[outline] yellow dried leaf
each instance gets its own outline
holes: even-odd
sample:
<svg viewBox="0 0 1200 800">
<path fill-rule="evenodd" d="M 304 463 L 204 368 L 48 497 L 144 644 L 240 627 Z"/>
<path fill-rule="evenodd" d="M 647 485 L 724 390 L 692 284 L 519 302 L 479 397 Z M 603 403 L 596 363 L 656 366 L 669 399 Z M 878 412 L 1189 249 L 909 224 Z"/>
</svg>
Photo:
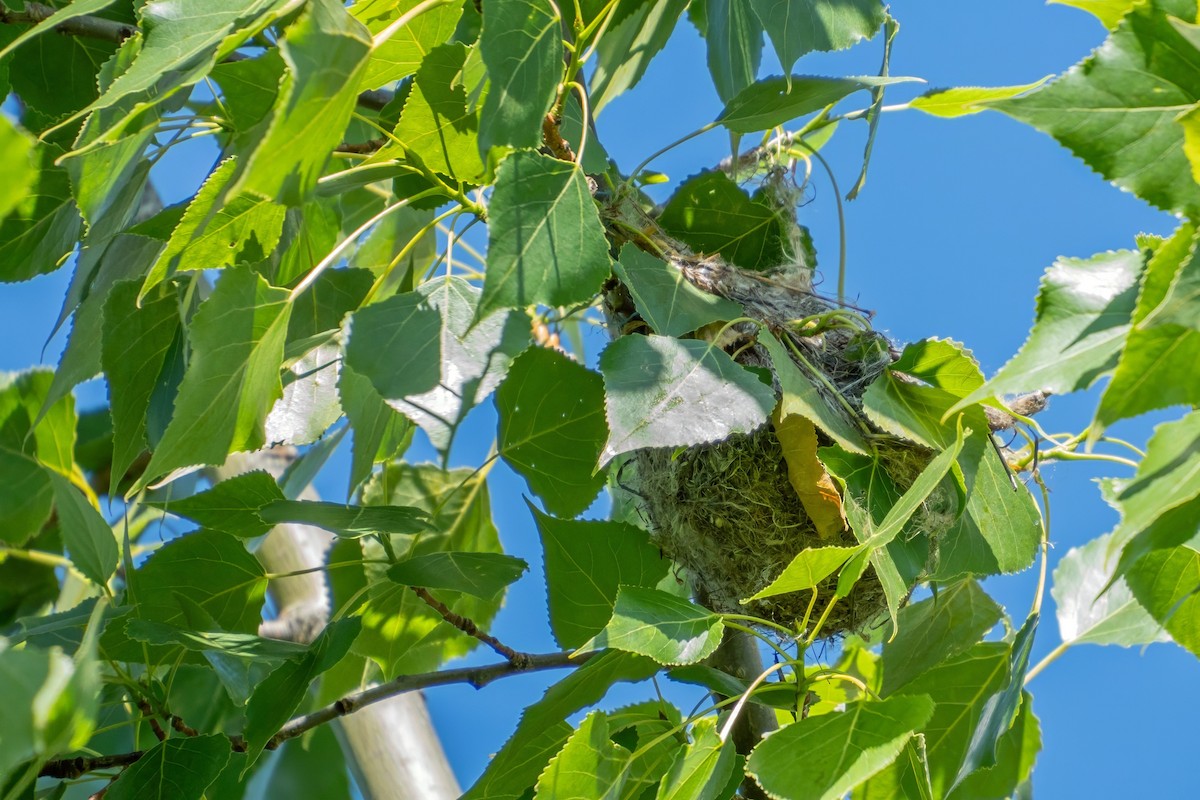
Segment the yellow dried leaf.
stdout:
<svg viewBox="0 0 1200 800">
<path fill-rule="evenodd" d="M 818 458 L 816 430 L 813 423 L 801 415 L 793 414 L 781 416 L 777 410 L 773 418 L 776 435 L 782 446 L 783 454 L 788 468 L 789 480 L 821 538 L 829 538 L 846 531 L 847 523 L 840 495 L 834 481 Z"/>
</svg>

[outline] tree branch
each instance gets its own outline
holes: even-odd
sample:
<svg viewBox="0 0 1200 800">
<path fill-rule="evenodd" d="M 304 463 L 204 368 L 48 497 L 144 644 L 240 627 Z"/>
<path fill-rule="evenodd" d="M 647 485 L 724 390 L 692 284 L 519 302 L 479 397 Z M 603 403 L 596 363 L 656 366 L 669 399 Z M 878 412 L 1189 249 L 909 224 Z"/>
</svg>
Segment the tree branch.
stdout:
<svg viewBox="0 0 1200 800">
<path fill-rule="evenodd" d="M 441 616 L 447 622 L 464 633 L 478 639 L 499 655 L 507 659 L 509 663 L 518 669 L 526 669 L 531 657 L 528 653 L 519 652 L 504 644 L 494 637 L 478 628 L 474 621 L 454 612 L 425 589 L 420 587 L 411 587 L 417 596 Z"/>
<path fill-rule="evenodd" d="M 285 742 L 321 725 L 353 713 L 367 706 L 407 692 L 435 686 L 464 683 L 479 689 L 498 679 L 517 674 L 566 667 L 579 667 L 595 654 L 588 653 L 572 658 L 572 653 L 566 651 L 540 654 L 521 654 L 525 660 L 520 666 L 512 661 L 477 667 L 468 667 L 411 675 L 401 675 L 391 681 L 350 694 L 319 710 L 294 718 L 285 724 L 268 742 L 266 749 L 275 749 Z M 127 766 L 142 758 L 144 750 L 127 753 L 87 758 L 81 757 L 48 761 L 39 772 L 39 777 L 73 779 L 95 770 Z M 240 736 L 230 738 L 234 750 L 245 750 L 244 740 Z"/>
<path fill-rule="evenodd" d="M 80 15 L 67 20 L 55 26 L 56 31 L 63 34 L 108 41 L 120 44 L 139 31 L 135 26 L 90 15 Z M 37 24 L 47 19 L 60 10 L 35 2 L 26 2 L 24 11 L 12 11 L 0 4 L 0 24 Z M 393 98 L 393 93 L 380 90 L 361 92 L 356 100 L 359 106 L 378 111 L 383 109 Z M 235 52 L 224 58 L 225 62 L 244 60 L 245 56 Z"/>
<path fill-rule="evenodd" d="M 120 44 L 137 32 L 137 27 L 128 24 L 88 15 L 72 17 L 54 27 L 60 33 L 109 41 Z M 12 11 L 0 5 L 0 24 L 37 24 L 49 18 L 60 10 L 40 3 L 26 2 L 24 11 Z"/>
</svg>

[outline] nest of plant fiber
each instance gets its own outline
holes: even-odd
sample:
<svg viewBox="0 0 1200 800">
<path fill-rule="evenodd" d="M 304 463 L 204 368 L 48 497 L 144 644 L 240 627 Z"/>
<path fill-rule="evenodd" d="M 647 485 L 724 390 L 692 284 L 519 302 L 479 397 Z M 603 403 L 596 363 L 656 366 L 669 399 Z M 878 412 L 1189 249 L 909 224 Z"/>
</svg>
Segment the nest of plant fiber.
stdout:
<svg viewBox="0 0 1200 800">
<path fill-rule="evenodd" d="M 837 573 L 825 580 L 815 594 L 804 590 L 741 604 L 776 579 L 797 554 L 810 548 L 859 543 L 850 527 L 835 536 L 819 534 L 789 478 L 788 465 L 771 421 L 756 431 L 685 449 L 648 449 L 635 452 L 623 466 L 619 483 L 629 491 L 662 551 L 688 570 L 697 599 L 714 611 L 751 614 L 794 629 L 807 617 L 811 624 L 823 616 L 836 592 Z M 758 338 L 769 333 L 790 341 L 794 364 L 813 379 L 833 413 L 839 413 L 875 447 L 881 464 L 902 491 L 908 487 L 933 456 L 928 449 L 880 430 L 862 413 L 862 393 L 898 355 L 894 347 L 859 314 L 827 314 L 840 306 L 812 292 L 811 267 L 797 260 L 766 272 L 746 272 L 718 258 L 697 255 L 643 219 L 640 226 L 648 241 L 629 240 L 666 258 L 690 283 L 703 291 L 737 301 L 758 324 L 739 323 L 726 330 L 718 344 L 741 365 L 772 370 L 777 396 L 781 390 L 769 354 Z M 886 607 L 884 589 L 870 565 L 847 597 L 835 602 L 818 634 L 823 639 L 860 631 L 879 618 Z M 902 535 L 929 539 L 927 570 L 936 556 L 936 538 L 953 521 L 956 498 L 940 490 L 933 493 Z M 626 288 L 615 279 L 607 286 L 605 304 L 612 336 L 640 335 L 648 331 Z M 818 445 L 832 444 L 818 426 Z M 812 320 L 833 319 L 837 324 L 822 327 Z M 711 330 L 692 335 L 712 338 Z"/>
</svg>

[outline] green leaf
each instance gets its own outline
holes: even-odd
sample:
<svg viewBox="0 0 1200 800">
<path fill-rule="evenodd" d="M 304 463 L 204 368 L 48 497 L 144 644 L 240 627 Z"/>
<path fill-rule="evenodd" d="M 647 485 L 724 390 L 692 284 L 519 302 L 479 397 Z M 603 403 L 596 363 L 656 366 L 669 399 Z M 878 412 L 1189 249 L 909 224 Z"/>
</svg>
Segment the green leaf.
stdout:
<svg viewBox="0 0 1200 800">
<path fill-rule="evenodd" d="M 70 475 L 73 471 L 76 430 L 76 416 L 73 398 L 69 396 L 57 400 L 47 408 L 47 399 L 53 383 L 53 373 L 44 368 L 36 368 L 20 373 L 0 373 L 0 447 L 6 447 L 15 452 L 23 452 L 61 473 Z"/>
<path fill-rule="evenodd" d="M 1080 547 L 1072 548 L 1059 562 L 1054 571 L 1051 593 L 1055 601 L 1060 635 L 1065 644 L 1114 644 L 1129 647 L 1170 640 L 1162 628 L 1135 599 L 1124 578 L 1116 575 L 1117 559 L 1109 553 L 1114 534 L 1105 534 Z"/>
<path fill-rule="evenodd" d="M 613 685 L 620 682 L 640 682 L 655 674 L 659 668 L 652 660 L 624 652 L 612 651 L 596 655 L 581 667 L 547 690 L 543 698 L 526 708 L 513 735 L 489 762 L 481 777 L 463 796 L 463 800 L 520 800 L 534 784 L 551 757 L 558 752 L 572 733 L 572 727 L 564 721 L 568 716 L 601 700 Z"/>
<path fill-rule="evenodd" d="M 1190 367 L 1200 359 L 1200 325 L 1197 321 L 1196 299 L 1200 284 L 1200 258 L 1196 251 L 1197 232 L 1191 224 L 1183 224 L 1170 240 L 1157 249 L 1149 263 L 1133 317 L 1133 323 L 1111 381 L 1104 391 L 1090 431 L 1090 441 L 1096 441 L 1106 427 L 1119 420 L 1149 411 L 1180 404 L 1195 405 L 1200 403 L 1200 376 Z"/>
<path fill-rule="evenodd" d="M 256 558 L 248 553 L 239 539 L 217 531 L 199 530 L 172 540 L 153 553 L 136 571 L 131 578 L 136 604 L 137 617 L 182 627 L 189 627 L 184 603 L 195 603 L 207 612 L 223 630 L 238 632 L 257 632 L 266 585 L 265 572 Z"/>
<path fill-rule="evenodd" d="M 1040 514 L 1028 490 L 1018 486 L 1015 490 L 1005 468 L 989 439 L 987 422 L 979 408 L 973 407 L 962 412 L 964 426 L 973 431 L 966 439 L 957 462 L 966 488 L 966 509 L 939 539 L 939 559 L 934 575 L 938 580 L 947 581 L 965 574 L 988 574 L 1017 571 L 1032 563 L 1041 537 Z M 943 449 L 950 444 L 953 427 L 939 421 L 959 400 L 945 389 L 902 382 L 886 371 L 864 394 L 864 409 L 871 420 L 887 431 L 935 449 Z"/>
<path fill-rule="evenodd" d="M 771 583 L 755 594 L 740 602 L 744 603 L 791 592 L 813 589 L 844 565 L 851 557 L 861 550 L 857 547 L 828 546 L 819 548 L 812 548 L 801 551 Z"/>
<path fill-rule="evenodd" d="M 842 99 L 855 91 L 915 80 L 908 78 L 862 76 L 850 78 L 831 78 L 797 75 L 767 78 L 749 85 L 727 100 L 724 109 L 715 121 L 737 134 L 753 133 L 782 125 L 801 116 L 818 111 Z"/>
<path fill-rule="evenodd" d="M 950 796 L 956 800 L 1006 800 L 1011 797 L 1020 797 L 1017 787 L 1029 778 L 1041 746 L 1041 734 L 1038 720 L 1032 710 L 1032 696 L 1027 692 L 1023 692 L 1020 710 L 1011 728 L 998 742 L 996 766 L 988 768 L 982 768 L 966 777 L 956 788 Z"/>
<path fill-rule="evenodd" d="M 1047 0 L 1052 4 L 1059 4 L 1077 8 L 1094 15 L 1107 28 L 1111 30 L 1116 28 L 1122 19 L 1137 2 L 1137 0 Z"/>
<path fill-rule="evenodd" d="M 779 408 L 781 416 L 797 414 L 811 420 L 844 449 L 850 452 L 865 455 L 869 451 L 861 433 L 847 416 L 844 410 L 831 406 L 822 395 L 813 380 L 808 377 L 792 359 L 783 344 L 771 334 L 759 336 L 758 341 L 768 351 L 780 383 L 782 391 Z"/>
<path fill-rule="evenodd" d="M 893 698 L 927 696 L 936 703 L 933 715 L 924 728 L 926 757 L 934 797 L 944 797 L 950 790 L 966 755 L 971 737 L 981 718 L 988 700 L 1006 685 L 1009 677 L 1010 648 L 1004 643 L 982 643 L 918 676 L 899 689 Z M 919 797 L 912 764 L 897 762 L 897 779 L 904 788 L 903 796 Z"/>
<path fill-rule="evenodd" d="M 413 425 L 407 418 L 393 410 L 376 391 L 370 380 L 343 363 L 340 373 L 338 387 L 341 406 L 354 432 L 348 494 L 352 495 L 358 486 L 369 477 L 375 463 L 388 461 L 406 446 L 412 437 Z"/>
<path fill-rule="evenodd" d="M 645 532 L 630 525 L 616 522 L 562 520 L 543 514 L 531 506 L 543 546 L 550 622 L 556 640 L 563 648 L 577 648 L 604 629 L 612 615 L 619 587 L 626 586 L 645 588 L 655 587 L 667 574 L 671 563 L 662 557 Z"/>
<path fill-rule="evenodd" d="M 253 538 L 267 533 L 271 526 L 260 517 L 258 512 L 268 504 L 285 499 L 275 479 L 263 471 L 252 471 L 223 480 L 207 490 L 185 498 L 171 499 L 164 502 L 148 501 L 149 505 L 165 509 L 174 514 L 188 518 L 207 528 L 243 538 Z"/>
<path fill-rule="evenodd" d="M 175 273 L 228 267 L 241 263 L 253 264 L 262 260 L 278 245 L 284 222 L 285 208 L 260 197 L 245 195 L 229 198 L 229 182 L 238 168 L 237 159 L 229 158 L 216 167 L 193 197 L 166 245 L 150 268 L 145 280 L 142 297 L 151 288 Z"/>
<path fill-rule="evenodd" d="M 994 767 L 997 763 L 997 753 L 1001 737 L 1009 730 L 1019 710 L 1022 694 L 1022 689 L 1034 638 L 1040 617 L 1035 611 L 1027 619 L 1012 641 L 1007 682 L 985 704 L 960 768 L 952 786 L 951 791 L 969 775 L 979 769 Z"/>
<path fill-rule="evenodd" d="M 578 798 L 588 798 L 592 800 L 618 800 L 627 778 L 631 752 L 611 741 L 607 718 L 603 711 L 593 711 L 584 720 L 558 753 L 550 761 L 538 780 L 534 800 L 572 800 Z"/>
<path fill-rule="evenodd" d="M 536 304 L 560 306 L 590 301 L 611 271 L 607 240 L 584 176 L 577 166 L 531 152 L 517 151 L 501 162 L 490 206 L 488 264 L 477 314 L 481 320 L 498 308 L 521 308 Z"/>
<path fill-rule="evenodd" d="M 1114 533 L 1116 543 L 1124 545 L 1146 531 L 1168 512 L 1181 507 L 1200 496 L 1200 411 L 1193 411 L 1178 420 L 1158 425 L 1146 446 L 1146 455 L 1139 464 L 1134 477 L 1123 485 L 1116 498 L 1116 503 L 1121 512 L 1121 521 Z"/>
<path fill-rule="evenodd" d="M 1145 555 L 1128 570 L 1125 577 L 1134 597 L 1166 630 L 1177 643 L 1196 655 L 1200 654 L 1200 553 L 1187 545 L 1171 548 L 1155 550 Z"/>
<path fill-rule="evenodd" d="M 752 6 L 772 42 L 784 72 L 789 73 L 798 58 L 810 52 L 842 50 L 873 36 L 883 24 L 886 14 L 883 5 L 877 0 L 751 0 Z"/>
<path fill-rule="evenodd" d="M 746 763 L 746 770 L 770 795 L 795 800 L 832 800 L 839 798 L 892 763 L 913 734 L 924 726 L 934 711 L 933 703 L 926 697 L 897 697 L 877 702 L 859 701 L 848 706 L 846 710 L 804 719 L 786 726 L 757 745 Z"/>
<path fill-rule="evenodd" d="M 401 561 L 389 567 L 387 574 L 389 579 L 401 584 L 429 589 L 461 592 L 484 599 L 491 599 L 516 580 L 529 568 L 524 560 L 499 553 L 455 552 L 428 553 Z"/>
<path fill-rule="evenodd" d="M 1050 135 L 1105 178 L 1163 210 L 1194 215 L 1200 212 L 1200 189 L 1194 181 L 1184 150 L 1183 129 L 1175 119 L 1200 99 L 1200 55 L 1189 36 L 1193 26 L 1169 18 L 1155 3 L 1136 5 L 1115 32 L 1092 55 L 1053 82 L 1025 96 L 993 103 L 995 108 Z"/>
<path fill-rule="evenodd" d="M 760 64 L 763 45 L 763 28 L 753 10 L 751 0 L 704 0 L 704 12 L 707 23 L 705 38 L 707 45 L 707 61 L 718 95 L 722 101 L 727 102 L 755 81 Z"/>
<path fill-rule="evenodd" d="M 321 501 L 276 500 L 260 508 L 259 515 L 263 521 L 270 524 L 292 523 L 319 527 L 340 536 L 353 538 L 377 534 L 411 534 L 429 530 L 428 513 L 422 509 L 409 506 L 354 506 Z"/>
<path fill-rule="evenodd" d="M 696 722 L 692 729 L 693 741 L 684 749 L 679 752 L 661 783 L 654 800 L 717 800 L 721 796 L 720 791 L 729 781 L 732 774 L 735 760 L 735 752 L 732 742 L 721 740 L 716 729 L 716 719 L 707 716 Z"/>
<path fill-rule="evenodd" d="M 0 60 L 11 54 L 19 47 L 31 39 L 53 29 L 63 23 L 81 16 L 93 14 L 102 10 L 113 4 L 114 0 L 76 0 L 65 7 L 57 9 L 46 18 L 24 30 L 0 49 Z M 19 9 L 19 5 L 11 7 Z"/>
<path fill-rule="evenodd" d="M 611 434 L 600 459 L 604 464 L 617 455 L 647 447 L 678 447 L 720 440 L 734 433 L 748 433 L 763 424 L 775 404 L 774 392 L 753 374 L 743 369 L 714 343 L 657 336 L 625 336 L 610 344 L 601 355 L 600 366 L 605 381 L 607 418 Z"/>
<path fill-rule="evenodd" d="M 425 295 L 417 292 L 406 292 L 358 310 L 350 319 L 350 340 L 346 347 L 346 362 L 349 367 L 368 379 L 385 400 L 394 400 L 427 392 L 437 386 L 441 373 L 441 317 Z"/>
<path fill-rule="evenodd" d="M 311 684 L 319 675 L 332 667 L 346 655 L 361 629 L 361 619 L 343 618 L 329 624 L 313 642 L 303 656 L 284 662 L 256 687 L 246 706 L 246 723 L 244 735 L 246 742 L 246 765 L 243 771 L 243 777 L 261 754 L 268 741 L 293 715 L 308 692 Z"/>
<path fill-rule="evenodd" d="M 942 661 L 958 656 L 974 645 L 1003 618 L 1004 611 L 973 580 L 967 579 L 940 590 L 934 596 L 901 609 L 898 615 L 897 634 L 883 646 L 882 660 L 883 671 L 881 694 L 888 696 Z"/>
<path fill-rule="evenodd" d="M 998 87 L 958 87 L 946 89 L 933 89 L 909 102 L 909 107 L 937 117 L 948 118 L 955 118 L 979 113 L 988 109 L 988 103 L 1012 98 L 1038 88 L 1048 80 L 1049 76 L 1039 81 L 1025 85 Z"/>
<path fill-rule="evenodd" d="M 386 502 L 419 508 L 430 513 L 431 530 L 416 536 L 392 535 L 392 548 L 398 558 L 408 558 L 446 551 L 496 553 L 502 552 L 497 531 L 492 519 L 486 476 L 467 468 L 444 471 L 432 465 L 390 464 L 363 488 L 363 502 L 369 505 Z M 448 659 L 465 654 L 480 642 L 453 627 L 406 587 L 387 580 L 385 564 L 365 564 L 364 585 L 370 584 L 361 613 L 365 629 L 354 645 L 355 652 L 378 663 L 386 678 L 432 670 Z M 453 610 L 486 630 L 501 605 L 503 595 L 484 599 L 449 591 L 440 593 L 438 599 Z M 362 539 L 363 553 L 371 559 L 385 560 L 387 555 L 379 544 L 369 539 Z M 337 595 L 335 605 L 344 604 L 350 597 Z"/>
<path fill-rule="evenodd" d="M 422 61 L 394 132 L 397 141 L 382 148 L 368 163 L 390 158 L 416 156 L 428 168 L 459 181 L 483 182 L 488 162 L 480 155 L 479 136 L 479 106 L 482 94 L 487 91 L 486 74 L 478 51 L 457 42 L 433 48 Z"/>
<path fill-rule="evenodd" d="M 34 142 L 30 136 L 16 126 L 6 117 L 0 117 L 0 188 L 0 222 L 27 197 L 38 175 L 38 171 L 33 162 Z"/>
<path fill-rule="evenodd" d="M 337 387 L 341 365 L 341 351 L 330 335 L 330 340 L 314 348 L 288 365 L 284 375 L 282 395 L 273 405 L 264 423 L 266 440 L 276 445 L 306 445 L 318 441 L 342 416 Z"/>
<path fill-rule="evenodd" d="M 646 656 L 664 665 L 691 664 L 702 660 L 715 651 L 720 642 L 725 627 L 720 617 L 686 599 L 652 588 L 621 586 L 618 591 L 612 616 L 603 630 L 578 650 L 598 650 L 609 647 Z"/>
<path fill-rule="evenodd" d="M 648 800 L 667 771 L 684 742 L 682 715 L 679 709 L 661 698 L 624 706 L 608 713 L 610 739 L 633 754 L 625 767 L 625 784 L 619 795 L 627 800 L 644 797 Z"/>
<path fill-rule="evenodd" d="M 65 546 L 71 561 L 82 574 L 99 586 L 104 587 L 116 569 L 119 559 L 118 547 L 113 531 L 98 510 L 92 506 L 70 480 L 57 472 L 48 472 L 54 494 L 56 511 Z"/>
<path fill-rule="evenodd" d="M 166 100 L 179 91 L 200 81 L 215 64 L 272 21 L 287 4 L 281 0 L 215 0 L 201 8 L 192 5 L 182 9 L 171 3 L 151 4 L 139 11 L 141 38 L 136 60 L 88 107 L 59 123 L 59 128 L 87 112 L 117 107 L 121 113 L 110 120 L 108 129 L 98 141 L 114 141 L 122 136 L 128 123 L 137 121 L 139 112 Z"/>
<path fill-rule="evenodd" d="M 629 289 L 639 313 L 658 334 L 679 337 L 693 332 L 712 322 L 732 320 L 745 314 L 740 304 L 700 290 L 690 283 L 676 267 L 639 249 L 633 243 L 625 243 L 620 252 L 620 261 L 614 264 L 614 270 L 623 284 Z"/>
<path fill-rule="evenodd" d="M 617 14 L 597 43 L 595 71 L 590 82 L 590 95 L 593 117 L 598 116 L 609 103 L 624 94 L 641 80 L 654 57 L 665 47 L 687 2 L 683 0 L 664 0 L 654 3 L 631 3 L 627 14 Z"/>
<path fill-rule="evenodd" d="M 496 399 L 499 421 L 497 440 L 499 453 L 508 465 L 528 481 L 530 487 L 552 513 L 568 517 L 581 513 L 592 503 L 605 483 L 605 473 L 596 469 L 598 458 L 608 434 L 604 413 L 604 385 L 600 376 L 557 351 L 535 346 L 516 359 L 505 382 L 499 388 Z"/>
<path fill-rule="evenodd" d="M 43 527 L 50 517 L 54 504 L 53 487 L 49 478 L 50 473 L 30 457 L 5 447 L 0 447 L 0 540 L 11 546 L 21 547 Z"/>
<path fill-rule="evenodd" d="M 483 401 L 503 380 L 514 358 L 525 349 L 529 341 L 528 318 L 520 312 L 500 311 L 476 320 L 480 290 L 461 278 L 447 277 L 425 283 L 416 290 L 439 315 L 438 330 L 432 337 L 440 343 L 439 380 L 427 391 L 410 393 L 397 397 L 388 397 L 389 405 L 419 425 L 438 449 L 444 452 L 450 448 L 459 427 L 470 410 Z M 397 359 L 404 357 L 401 353 L 395 353 Z"/>
<path fill-rule="evenodd" d="M 386 40 L 372 48 L 368 64 L 358 87 L 359 91 L 379 89 L 416 72 L 428 53 L 451 38 L 462 13 L 462 8 L 452 2 L 426 9 L 393 33 Z M 350 13 L 365 25 L 371 36 L 375 36 L 419 4 L 416 0 L 403 0 L 399 2 L 356 2 L 350 9 Z"/>
<path fill-rule="evenodd" d="M 977 362 L 970 351 L 961 344 L 952 340 L 929 338 L 907 345 L 898 360 L 891 364 L 890 369 L 917 378 L 934 387 L 958 396 L 963 396 L 980 387 L 984 382 Z"/>
<path fill-rule="evenodd" d="M 335 0 L 310 0 L 300 18 L 287 29 L 279 50 L 288 66 L 272 118 L 232 192 L 249 191 L 291 206 L 299 205 L 313 192 L 331 153 L 340 142 L 355 107 L 357 94 L 370 55 L 370 38 L 365 28 Z"/>
<path fill-rule="evenodd" d="M 108 387 L 113 429 L 113 447 L 109 493 L 114 495 L 117 487 L 136 459 L 147 449 L 146 420 L 152 396 L 161 374 L 172 343 L 180 327 L 178 299 L 174 291 L 155 292 L 138 306 L 141 280 L 117 283 L 111 290 L 104 305 L 101 361 Z"/>
<path fill-rule="evenodd" d="M 308 650 L 307 646 L 291 642 L 265 638 L 252 634 L 185 629 L 145 619 L 131 619 L 126 624 L 126 632 L 131 638 L 155 645 L 180 645 L 189 650 L 201 652 L 218 652 L 236 657 L 272 662 L 303 656 Z"/>
<path fill-rule="evenodd" d="M 215 64 L 209 75 L 219 85 L 227 121 L 231 124 L 239 137 L 246 137 L 252 129 L 265 119 L 275 103 L 286 66 L 278 50 L 273 49 L 256 58 L 249 58 Z"/>
<path fill-rule="evenodd" d="M 1041 390 L 1061 394 L 1085 389 L 1114 368 L 1129 330 L 1136 299 L 1138 282 L 1144 266 L 1144 254 L 1134 251 L 1125 250 L 1100 254 L 1087 259 L 1059 258 L 1046 272 L 1042 279 L 1033 328 L 1021 349 L 988 383 L 967 393 L 952 411 L 987 398 L 1034 390 Z"/>
<path fill-rule="evenodd" d="M 761 194 L 753 199 L 721 170 L 702 173 L 686 181 L 669 200 L 658 220 L 668 233 L 679 238 L 698 252 L 708 255 L 719 254 L 732 263 L 750 270 L 764 270 L 781 265 L 786 259 L 788 246 L 785 221 L 769 199 Z"/>
<path fill-rule="evenodd" d="M 73 249 L 80 234 L 82 221 L 72 197 L 66 170 L 53 164 L 62 152 L 49 143 L 34 147 L 32 158 L 34 175 L 17 204 L 0 223 L 0 282 L 19 282 L 56 270 Z"/>
<path fill-rule="evenodd" d="M 482 108 L 479 132 L 479 149 L 485 156 L 491 148 L 499 146 L 536 147 L 541 143 L 542 122 L 555 99 L 563 69 L 563 55 L 561 19 L 556 6 L 548 0 L 500 0 L 484 9 L 479 46 L 492 85 Z"/>
<path fill-rule="evenodd" d="M 117 780 L 108 786 L 105 797 L 113 800 L 200 800 L 228 762 L 232 752 L 229 738 L 219 734 L 208 734 L 191 737 L 171 738 L 160 742 L 150 749 L 136 762 L 123 770 Z"/>
<path fill-rule="evenodd" d="M 222 464 L 229 453 L 257 449 L 265 445 L 264 423 L 271 406 L 282 394 L 279 373 L 290 310 L 287 291 L 271 287 L 248 267 L 227 268 L 210 297 L 202 303 L 191 322 L 192 355 L 175 402 L 174 414 L 138 486 L 175 469 L 200 464 Z"/>
</svg>

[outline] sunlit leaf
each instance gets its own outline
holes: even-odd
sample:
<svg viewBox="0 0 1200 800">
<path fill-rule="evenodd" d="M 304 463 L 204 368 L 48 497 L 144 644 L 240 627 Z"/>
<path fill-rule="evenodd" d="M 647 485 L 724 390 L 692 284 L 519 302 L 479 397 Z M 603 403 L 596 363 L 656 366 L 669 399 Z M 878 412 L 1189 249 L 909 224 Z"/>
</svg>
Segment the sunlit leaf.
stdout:
<svg viewBox="0 0 1200 800">
<path fill-rule="evenodd" d="M 462 11 L 460 7 L 452 2 L 428 8 L 405 24 L 379 45 L 372 48 L 367 68 L 361 78 L 359 91 L 378 89 L 416 72 L 422 60 L 431 50 L 447 41 L 454 32 Z M 369 0 L 352 4 L 349 12 L 365 26 L 373 38 L 419 4 L 416 0 L 403 0 L 399 2 L 375 2 Z"/>
<path fill-rule="evenodd" d="M 0 223 L 0 280 L 7 282 L 23 281 L 58 268 L 67 254 L 73 249 L 81 231 L 82 220 L 72 198 L 67 172 L 53 163 L 62 153 L 49 143 L 34 148 L 32 159 L 35 171 L 31 180 L 16 205 Z"/>
<path fill-rule="evenodd" d="M 97 509 L 90 504 L 70 480 L 58 473 L 50 472 L 49 476 L 54 492 L 56 514 L 71 561 L 80 572 L 99 586 L 105 586 L 117 567 L 119 555 L 116 539 L 111 528 Z"/>
<path fill-rule="evenodd" d="M 1128 647 L 1170 640 L 1161 625 L 1137 602 L 1123 577 L 1114 578 L 1117 557 L 1108 550 L 1113 534 L 1106 534 L 1067 552 L 1055 567 L 1051 592 L 1055 601 L 1060 637 L 1067 644 L 1115 644 Z"/>
<path fill-rule="evenodd" d="M 850 705 L 844 711 L 812 717 L 792 723 L 761 742 L 750 755 L 745 770 L 772 796 L 798 800 L 835 800 L 889 765 L 897 756 L 907 741 L 929 721 L 935 707 L 928 697 L 893 697 L 879 702 L 860 701 Z"/>
<path fill-rule="evenodd" d="M 597 800 L 618 800 L 628 776 L 627 767 L 632 753 L 611 741 L 608 722 L 604 712 L 595 711 L 588 715 L 558 753 L 550 761 L 538 780 L 534 800 L 569 800 L 573 798 L 593 798 Z"/>
<path fill-rule="evenodd" d="M 30 189 L 38 176 L 38 172 L 33 162 L 34 143 L 31 137 L 17 127 L 6 117 L 0 117 L 0 222 L 27 196 Z"/>
<path fill-rule="evenodd" d="M 278 49 L 288 66 L 272 118 L 255 150 L 247 160 L 244 172 L 232 191 L 248 191 L 294 206 L 303 202 L 313 191 L 333 148 L 338 145 L 355 106 L 358 88 L 365 70 L 370 49 L 370 39 L 366 29 L 335 0 L 313 0 L 305 4 L 302 16 L 287 29 Z"/>
<path fill-rule="evenodd" d="M 610 435 L 600 458 L 605 463 L 617 455 L 646 447 L 677 447 L 719 440 L 735 433 L 748 433 L 763 424 L 775 403 L 774 393 L 753 374 L 743 369 L 715 344 L 699 340 L 682 340 L 660 336 L 625 336 L 610 344 L 601 355 L 600 367 L 605 379 L 606 409 Z"/>
<path fill-rule="evenodd" d="M 716 800 L 721 796 L 720 791 L 728 782 L 733 771 L 735 752 L 731 741 L 722 741 L 717 732 L 715 719 L 707 717 L 695 723 L 692 730 L 693 740 L 684 750 L 679 752 L 659 787 L 654 800 Z"/>
<path fill-rule="evenodd" d="M 1200 655 L 1200 591 L 1200 552 L 1186 545 L 1173 548 L 1156 550 L 1144 556 L 1128 570 L 1125 576 L 1134 597 L 1166 630 L 1176 642 L 1194 654 Z"/>
<path fill-rule="evenodd" d="M 742 602 L 747 602 L 786 593 L 805 590 L 812 590 L 846 563 L 856 553 L 860 551 L 858 547 L 828 546 L 817 548 L 809 548 L 800 552 L 771 583 L 755 594 Z"/>
<path fill-rule="evenodd" d="M 1050 78 L 1045 78 L 1040 81 L 1020 86 L 990 87 L 958 87 L 946 89 L 935 89 L 910 101 L 908 106 L 934 116 L 945 118 L 955 118 L 979 113 L 987 110 L 989 102 L 1012 98 L 1039 87 Z"/>
<path fill-rule="evenodd" d="M 1022 349 L 987 384 L 968 393 L 954 408 L 960 408 L 986 398 L 1027 391 L 1042 390 L 1059 394 L 1085 389 L 1114 368 L 1129 330 L 1144 263 L 1143 253 L 1124 250 L 1100 254 L 1088 259 L 1061 258 L 1047 270 L 1041 282 L 1034 325 Z"/>
<path fill-rule="evenodd" d="M 618 589 L 612 617 L 601 632 L 579 648 L 583 651 L 598 650 L 608 647 L 647 656 L 661 664 L 672 665 L 695 663 L 710 655 L 720 643 L 724 628 L 720 617 L 687 600 L 656 589 L 623 586 Z"/>
</svg>

